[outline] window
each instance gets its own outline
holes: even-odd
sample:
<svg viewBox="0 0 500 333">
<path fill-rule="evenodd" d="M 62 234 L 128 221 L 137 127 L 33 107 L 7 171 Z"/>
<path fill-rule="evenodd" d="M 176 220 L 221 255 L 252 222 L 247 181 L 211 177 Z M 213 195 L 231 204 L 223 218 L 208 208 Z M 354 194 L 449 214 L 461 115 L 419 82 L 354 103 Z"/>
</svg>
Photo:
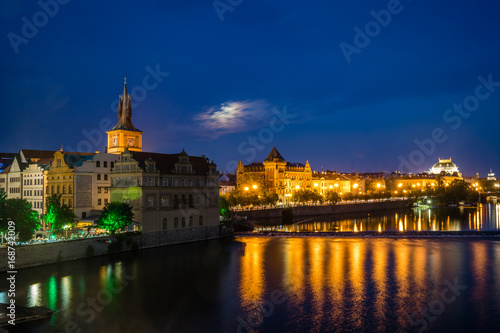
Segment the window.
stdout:
<svg viewBox="0 0 500 333">
<path fill-rule="evenodd" d="M 97 180 L 101 180 L 101 174 L 97 174 Z"/>
<path fill-rule="evenodd" d="M 107 168 L 107 161 L 104 161 L 103 164 L 104 167 Z"/>
<path fill-rule="evenodd" d="M 52 186 L 51 191 L 52 194 L 55 194 L 54 190 L 54 186 Z"/>
<path fill-rule="evenodd" d="M 106 198 L 105 197 L 104 202 L 105 205 L 108 204 L 108 199 Z"/>
<path fill-rule="evenodd" d="M 189 218 L 188 226 L 191 228 L 193 227 L 193 218 L 191 215 Z"/>
<path fill-rule="evenodd" d="M 162 196 L 161 199 L 161 206 L 164 207 L 168 206 L 168 197 L 166 196 Z"/>
<path fill-rule="evenodd" d="M 175 194 L 174 197 L 174 208 L 178 208 L 179 206 L 179 198 L 177 194 Z"/>
<path fill-rule="evenodd" d="M 167 220 L 165 217 L 162 222 L 162 226 L 164 230 L 167 229 Z"/>
<path fill-rule="evenodd" d="M 104 176 L 104 180 L 107 181 L 108 180 L 108 176 L 106 173 Z"/>
<path fill-rule="evenodd" d="M 96 167 L 100 167 L 100 161 L 96 161 Z"/>
<path fill-rule="evenodd" d="M 147 206 L 149 207 L 153 207 L 154 203 L 154 197 L 152 196 L 148 196 L 147 199 Z"/>
<path fill-rule="evenodd" d="M 68 201 L 68 206 L 71 207 L 72 207 L 72 202 L 70 198 Z"/>
<path fill-rule="evenodd" d="M 57 194 L 61 193 L 60 192 L 60 187 L 61 186 L 57 185 Z"/>
<path fill-rule="evenodd" d="M 175 217 L 174 222 L 174 228 L 178 228 L 178 219 L 179 218 Z"/>
<path fill-rule="evenodd" d="M 64 194 L 66 194 L 66 185 L 63 185 L 62 192 Z"/>
<path fill-rule="evenodd" d="M 97 189 L 97 193 L 101 193 L 101 190 L 102 192 L 100 185 Z"/>
<path fill-rule="evenodd" d="M 194 198 L 192 194 L 190 194 L 189 197 L 189 206 L 190 208 L 194 207 Z"/>
<path fill-rule="evenodd" d="M 108 193 L 108 187 L 104 187 L 104 193 Z"/>
<path fill-rule="evenodd" d="M 199 218 L 199 226 L 203 226 L 203 216 L 200 215 Z"/>
<path fill-rule="evenodd" d="M 68 193 L 71 194 L 72 194 L 72 185 L 69 185 L 69 188 Z"/>
<path fill-rule="evenodd" d="M 46 193 L 49 194 L 49 187 L 47 184 L 46 189 Z"/>
<path fill-rule="evenodd" d="M 151 186 L 152 186 L 152 178 L 148 178 L 148 185 Z"/>
<path fill-rule="evenodd" d="M 57 167 L 61 167 L 61 159 L 57 159 Z"/>
<path fill-rule="evenodd" d="M 185 228 L 185 217 L 182 217 L 182 228 Z"/>
<path fill-rule="evenodd" d="M 102 199 L 99 198 L 98 201 L 98 205 L 102 205 Z"/>
</svg>

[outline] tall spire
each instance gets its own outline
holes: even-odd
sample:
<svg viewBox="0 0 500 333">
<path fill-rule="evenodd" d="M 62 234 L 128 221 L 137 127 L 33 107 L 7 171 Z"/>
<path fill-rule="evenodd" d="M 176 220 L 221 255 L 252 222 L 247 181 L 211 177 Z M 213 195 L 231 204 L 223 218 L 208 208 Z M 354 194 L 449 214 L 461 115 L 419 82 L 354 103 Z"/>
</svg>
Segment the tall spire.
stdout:
<svg viewBox="0 0 500 333">
<path fill-rule="evenodd" d="M 127 88 L 126 75 L 124 78 L 124 83 L 123 94 L 119 96 L 118 113 L 118 122 L 112 130 L 125 129 L 123 130 L 140 131 L 134 127 L 131 120 L 132 116 L 132 109 L 131 96 L 127 93 Z"/>
</svg>

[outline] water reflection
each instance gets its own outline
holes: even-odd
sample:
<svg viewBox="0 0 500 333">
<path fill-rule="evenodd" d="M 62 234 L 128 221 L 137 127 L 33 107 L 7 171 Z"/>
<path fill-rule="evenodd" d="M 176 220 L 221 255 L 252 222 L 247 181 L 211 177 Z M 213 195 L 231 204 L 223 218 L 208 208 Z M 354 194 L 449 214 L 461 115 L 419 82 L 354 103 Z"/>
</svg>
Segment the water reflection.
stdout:
<svg viewBox="0 0 500 333">
<path fill-rule="evenodd" d="M 500 204 L 489 203 L 484 205 L 480 204 L 476 207 L 450 207 L 426 209 L 410 209 L 395 213 L 382 212 L 369 214 L 360 212 L 357 217 L 327 216 L 321 216 L 303 221 L 299 220 L 295 223 L 290 225 L 283 225 L 280 220 L 257 220 L 255 229 L 259 231 L 312 232 L 339 231 L 353 232 L 370 231 L 401 231 L 433 231 L 500 230 Z"/>
</svg>

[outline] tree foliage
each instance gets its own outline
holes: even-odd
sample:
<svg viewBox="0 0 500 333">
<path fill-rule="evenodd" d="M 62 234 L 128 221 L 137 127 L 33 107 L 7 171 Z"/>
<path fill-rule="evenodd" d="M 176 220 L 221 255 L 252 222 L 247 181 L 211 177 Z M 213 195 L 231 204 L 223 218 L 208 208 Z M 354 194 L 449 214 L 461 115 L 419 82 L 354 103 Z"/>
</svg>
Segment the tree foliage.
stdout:
<svg viewBox="0 0 500 333">
<path fill-rule="evenodd" d="M 312 203 L 319 202 L 323 203 L 324 199 L 322 195 L 316 191 L 315 191 L 308 189 L 299 189 L 299 190 L 293 193 L 292 196 L 292 200 L 293 202 L 302 203 Z"/>
<path fill-rule="evenodd" d="M 107 230 L 114 234 L 118 230 L 126 227 L 133 222 L 134 214 L 132 211 L 133 207 L 126 203 L 114 202 L 106 204 L 102 211 L 101 216 L 98 223 L 100 228 Z"/>
<path fill-rule="evenodd" d="M 61 194 L 54 194 L 47 199 L 46 206 L 46 210 L 47 212 L 44 217 L 46 223 L 50 223 L 52 232 L 58 232 L 62 230 L 65 226 L 73 227 L 76 221 L 76 217 L 70 207 L 65 204 L 61 204 Z"/>
<path fill-rule="evenodd" d="M 4 195 L 0 192 L 0 228 L 2 231 L 6 231 L 8 226 L 8 221 L 12 221 L 15 222 L 15 232 L 18 233 L 19 240 L 23 242 L 31 239 L 36 230 L 40 228 L 40 221 L 38 213 L 32 209 L 30 203 L 25 199 L 5 199 Z"/>
</svg>

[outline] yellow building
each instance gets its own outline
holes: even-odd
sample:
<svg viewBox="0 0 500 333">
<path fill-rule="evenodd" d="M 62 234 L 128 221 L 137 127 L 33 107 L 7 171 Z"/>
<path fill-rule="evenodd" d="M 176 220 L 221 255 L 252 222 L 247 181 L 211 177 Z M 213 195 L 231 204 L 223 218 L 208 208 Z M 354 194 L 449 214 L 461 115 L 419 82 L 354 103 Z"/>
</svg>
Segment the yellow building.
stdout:
<svg viewBox="0 0 500 333">
<path fill-rule="evenodd" d="M 237 172 L 237 187 L 241 188 L 249 184 L 242 184 L 245 178 L 244 175 L 250 175 L 256 178 L 262 179 L 266 189 L 278 195 L 281 202 L 285 204 L 290 203 L 292 194 L 299 189 L 311 189 L 312 183 L 312 172 L 308 161 L 304 164 L 287 162 L 278 151 L 275 146 L 264 162 L 254 163 L 244 166 L 241 161 L 238 163 Z"/>
<path fill-rule="evenodd" d="M 327 192 L 332 190 L 336 192 L 340 195 L 350 192 L 354 194 L 363 193 L 365 192 L 365 180 L 355 176 L 336 173 L 326 172 L 314 172 L 312 177 L 312 181 L 313 189 L 317 190 L 320 194 L 325 195 Z"/>
<path fill-rule="evenodd" d="M 125 150 L 141 152 L 142 150 L 142 136 L 143 132 L 134 127 L 131 120 L 132 118 L 132 108 L 131 97 L 127 92 L 127 87 L 126 80 L 125 78 L 123 93 L 119 98 L 118 115 L 118 123 L 111 130 L 107 132 L 108 139 L 107 152 L 114 154 L 119 154 L 125 151 Z"/>
</svg>

